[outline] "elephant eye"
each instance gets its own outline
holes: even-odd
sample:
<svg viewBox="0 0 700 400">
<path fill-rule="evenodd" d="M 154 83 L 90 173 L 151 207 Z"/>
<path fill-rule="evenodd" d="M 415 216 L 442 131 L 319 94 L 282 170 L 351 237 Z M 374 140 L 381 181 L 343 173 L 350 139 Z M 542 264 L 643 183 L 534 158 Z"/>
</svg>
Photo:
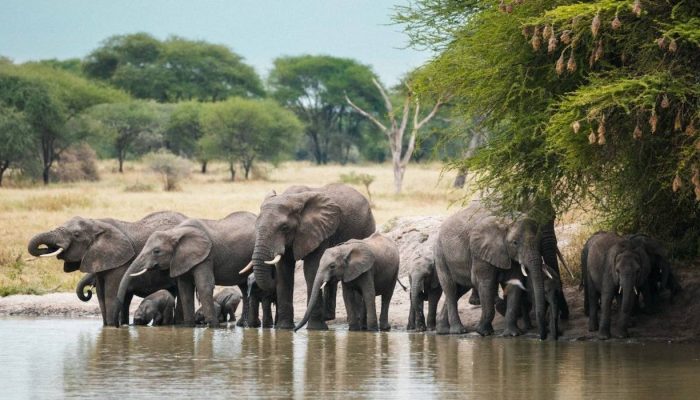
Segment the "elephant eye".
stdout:
<svg viewBox="0 0 700 400">
<path fill-rule="evenodd" d="M 517 246 L 518 245 L 518 241 L 517 240 L 513 240 L 512 243 L 513 245 Z"/>
<path fill-rule="evenodd" d="M 81 235 L 80 234 L 77 230 L 76 232 L 73 232 L 73 236 L 76 238 L 77 238 Z"/>
<path fill-rule="evenodd" d="M 160 250 L 159 248 L 156 248 L 153 250 L 153 254 L 157 255 L 160 254 Z"/>
<path fill-rule="evenodd" d="M 331 263 L 330 265 L 329 263 L 329 268 L 331 269 L 335 269 L 336 267 L 337 266 L 333 263 Z"/>
<path fill-rule="evenodd" d="M 280 230 L 283 232 L 287 232 L 291 229 L 290 228 L 286 223 L 281 225 Z"/>
</svg>

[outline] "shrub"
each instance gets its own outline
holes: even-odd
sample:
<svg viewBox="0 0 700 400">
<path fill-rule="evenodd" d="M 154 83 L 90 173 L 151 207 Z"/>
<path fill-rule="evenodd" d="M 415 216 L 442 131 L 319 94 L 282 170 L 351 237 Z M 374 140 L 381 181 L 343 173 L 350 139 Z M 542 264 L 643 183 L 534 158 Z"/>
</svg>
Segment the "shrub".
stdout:
<svg viewBox="0 0 700 400">
<path fill-rule="evenodd" d="M 364 185 L 367 192 L 370 204 L 372 202 L 372 198 L 370 190 L 370 185 L 375 180 L 375 176 L 368 174 L 357 174 L 352 170 L 349 174 L 341 174 L 340 179 L 342 183 L 360 185 Z"/>
<path fill-rule="evenodd" d="M 153 189 L 153 185 L 147 183 L 137 182 L 124 187 L 124 191 L 127 192 L 152 192 L 154 188 Z"/>
<path fill-rule="evenodd" d="M 164 191 L 179 190 L 179 183 L 190 175 L 192 166 L 190 161 L 163 150 L 145 155 L 144 159 L 150 170 L 161 175 L 164 185 Z"/>
<path fill-rule="evenodd" d="M 63 182 L 90 181 L 95 181 L 99 180 L 99 175 L 97 167 L 97 154 L 88 144 L 82 143 L 69 147 L 61 153 L 58 161 L 54 167 L 52 172 L 53 177 L 56 181 Z"/>
</svg>

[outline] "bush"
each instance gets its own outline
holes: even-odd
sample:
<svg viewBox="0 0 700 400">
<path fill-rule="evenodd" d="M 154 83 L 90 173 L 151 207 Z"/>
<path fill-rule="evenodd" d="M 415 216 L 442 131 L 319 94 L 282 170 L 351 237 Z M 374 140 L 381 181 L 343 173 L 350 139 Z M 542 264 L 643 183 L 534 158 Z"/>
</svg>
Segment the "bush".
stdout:
<svg viewBox="0 0 700 400">
<path fill-rule="evenodd" d="M 179 189 L 179 183 L 190 175 L 192 167 L 191 161 L 163 150 L 145 155 L 144 159 L 150 170 L 161 175 L 164 185 L 164 191 L 173 191 Z"/>
<path fill-rule="evenodd" d="M 69 147 L 61 153 L 58 162 L 53 166 L 52 176 L 56 181 L 63 182 L 91 181 L 95 181 L 99 180 L 99 175 L 97 167 L 97 154 L 88 144 L 82 143 Z"/>
<path fill-rule="evenodd" d="M 152 192 L 154 189 L 152 185 L 147 183 L 137 182 L 132 184 L 125 187 L 124 190 L 126 192 Z"/>
<path fill-rule="evenodd" d="M 370 185 L 375 181 L 375 176 L 368 174 L 357 174 L 352 170 L 349 174 L 341 174 L 340 179 L 342 183 L 360 185 L 360 184 L 364 186 L 367 192 L 370 204 L 372 203 L 372 198 L 370 190 Z"/>
</svg>

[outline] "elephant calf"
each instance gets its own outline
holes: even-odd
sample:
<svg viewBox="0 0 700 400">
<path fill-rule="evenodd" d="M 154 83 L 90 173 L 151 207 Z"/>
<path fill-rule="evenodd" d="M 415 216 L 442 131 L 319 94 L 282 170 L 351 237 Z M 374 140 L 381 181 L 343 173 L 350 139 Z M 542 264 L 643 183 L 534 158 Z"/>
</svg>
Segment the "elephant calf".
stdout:
<svg viewBox="0 0 700 400">
<path fill-rule="evenodd" d="M 341 280 L 343 287 L 343 295 L 347 312 L 350 331 L 363 329 L 366 321 L 367 330 L 390 330 L 390 325 L 388 319 L 388 310 L 397 280 L 400 260 L 397 246 L 392 240 L 379 233 L 375 233 L 368 238 L 361 240 L 354 239 L 328 249 L 322 255 L 317 273 L 315 277 L 310 298 L 305 316 L 295 329 L 297 330 L 304 326 L 309 319 L 311 311 L 320 299 L 321 289 L 328 281 L 332 284 Z M 376 296 L 382 296 L 381 313 L 378 325 L 375 300 Z"/>
<path fill-rule="evenodd" d="M 213 296 L 215 315 L 218 316 L 219 323 L 236 322 L 235 313 L 242 299 L 242 295 L 239 289 L 234 287 L 226 287 L 221 289 Z M 202 307 L 200 307 L 195 313 L 195 324 L 202 324 L 206 323 L 206 316 Z"/>
<path fill-rule="evenodd" d="M 410 292 L 411 306 L 408 319 L 407 330 L 413 330 L 421 332 L 426 330 L 426 319 L 423 309 L 425 301 L 428 301 L 427 330 L 435 330 L 436 324 L 436 317 L 438 302 L 442 294 L 442 290 L 437 275 L 432 249 L 432 242 L 429 245 L 416 249 L 405 263 L 408 270 Z"/>
<path fill-rule="evenodd" d="M 152 321 L 152 326 L 169 325 L 174 324 L 175 297 L 167 290 L 162 289 L 144 298 L 137 309 L 134 315 L 134 325 L 147 325 Z"/>
<path fill-rule="evenodd" d="M 257 284 L 254 273 L 248 277 L 248 301 L 249 301 L 247 326 L 255 328 L 262 326 L 264 328 L 272 328 L 276 322 L 276 315 L 273 320 L 272 313 L 272 305 L 277 303 L 276 292 L 267 292 L 262 290 Z M 259 317 L 259 313 L 260 305 L 262 305 L 262 325 Z"/>
<path fill-rule="evenodd" d="M 648 290 L 647 280 L 650 273 L 650 258 L 643 246 L 610 232 L 598 232 L 588 239 L 582 251 L 581 261 L 585 299 L 585 305 L 588 309 L 589 323 L 589 331 L 598 331 L 598 338 L 603 339 L 610 338 L 611 304 L 614 297 L 621 295 L 622 301 L 619 310 L 619 330 L 622 337 L 628 337 L 627 328 L 629 317 L 637 300 L 639 289 Z M 600 300 L 601 320 L 598 320 L 598 304 Z M 646 292 L 645 297 L 650 298 Z"/>
</svg>

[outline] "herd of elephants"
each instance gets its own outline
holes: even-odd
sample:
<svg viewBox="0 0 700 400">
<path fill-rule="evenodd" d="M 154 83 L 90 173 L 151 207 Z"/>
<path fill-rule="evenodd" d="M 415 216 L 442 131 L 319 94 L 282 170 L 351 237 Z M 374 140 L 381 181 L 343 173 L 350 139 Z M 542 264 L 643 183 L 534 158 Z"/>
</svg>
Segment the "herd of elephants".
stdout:
<svg viewBox="0 0 700 400">
<path fill-rule="evenodd" d="M 495 333 L 492 324 L 496 310 L 505 316 L 504 336 L 516 336 L 532 328 L 531 313 L 540 339 L 556 339 L 560 336 L 559 320 L 569 318 L 569 309 L 563 293 L 558 260 L 564 261 L 557 247 L 554 223 L 539 223 L 525 214 L 510 217 L 494 213 L 477 201 L 444 220 L 428 249 L 400 256 L 396 243 L 388 237 L 377 232 L 370 204 L 362 194 L 347 185 L 332 184 L 319 188 L 294 185 L 281 194 L 270 193 L 262 203 L 259 215 L 237 211 L 219 220 L 195 219 L 170 211 L 155 212 L 136 222 L 75 217 L 52 230 L 38 234 L 29 241 L 28 250 L 31 255 L 63 259 L 65 272 L 81 271 L 87 273 L 77 286 L 78 297 L 87 302 L 93 295 L 88 286 L 94 286 L 105 326 L 129 324 L 129 306 L 134 295 L 144 298 L 134 316 L 134 324 L 172 324 L 217 326 L 223 322 L 235 320 L 235 310 L 242 301 L 242 310 L 236 326 L 287 329 L 327 329 L 326 321 L 335 319 L 336 290 L 340 281 L 350 330 L 390 330 L 389 306 L 399 274 L 399 266 L 408 271 L 411 301 L 407 330 L 435 330 L 440 334 L 467 332 L 458 314 L 458 299 L 471 290 L 470 304 L 481 305 L 481 317 L 475 331 L 484 336 Z M 619 315 L 615 333 L 626 337 L 629 317 L 633 312 L 657 309 L 662 291 L 674 294 L 681 289 L 660 243 L 643 234 L 623 236 L 599 231 L 587 241 L 581 253 L 585 311 L 589 319 L 589 329 L 603 339 L 611 337 L 611 303 L 615 298 Z M 307 307 L 302 320 L 295 325 L 293 303 L 295 264 L 302 260 L 307 290 Z M 377 319 L 376 297 L 381 295 L 381 309 Z M 429 306 L 427 320 L 422 309 L 426 300 Z M 438 314 L 438 301 L 444 293 L 445 300 Z M 195 293 L 201 306 L 195 313 Z M 215 285 L 226 286 L 215 293 Z"/>
</svg>

